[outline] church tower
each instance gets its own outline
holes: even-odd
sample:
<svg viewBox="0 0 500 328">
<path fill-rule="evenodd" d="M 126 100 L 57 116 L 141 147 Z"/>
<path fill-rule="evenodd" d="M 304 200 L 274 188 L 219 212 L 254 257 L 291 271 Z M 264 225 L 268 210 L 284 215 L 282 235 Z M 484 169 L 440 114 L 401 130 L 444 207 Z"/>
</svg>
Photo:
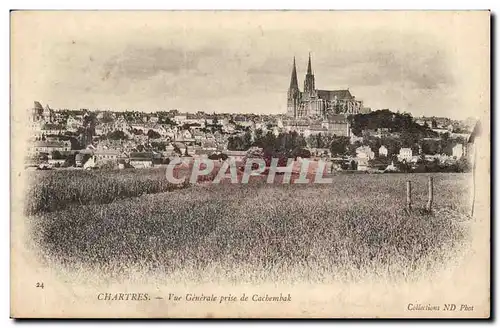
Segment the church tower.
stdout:
<svg viewBox="0 0 500 328">
<path fill-rule="evenodd" d="M 287 104 L 287 115 L 294 117 L 297 117 L 297 111 L 299 107 L 300 103 L 300 91 L 298 86 L 297 71 L 296 72 L 295 56 L 293 60 L 293 65 L 291 77 L 290 84 L 288 91 Z"/>
<path fill-rule="evenodd" d="M 320 116 L 322 111 L 321 106 L 321 101 L 318 100 L 317 93 L 315 87 L 315 79 L 312 71 L 311 58 L 310 52 L 309 55 L 307 71 L 304 82 L 304 90 L 303 94 L 304 106 L 304 111 L 303 116 Z"/>
<path fill-rule="evenodd" d="M 304 82 L 304 93 L 311 95 L 315 94 L 315 80 L 314 76 L 312 72 L 311 61 L 311 56 L 309 52 L 308 66 L 307 71 Z"/>
</svg>

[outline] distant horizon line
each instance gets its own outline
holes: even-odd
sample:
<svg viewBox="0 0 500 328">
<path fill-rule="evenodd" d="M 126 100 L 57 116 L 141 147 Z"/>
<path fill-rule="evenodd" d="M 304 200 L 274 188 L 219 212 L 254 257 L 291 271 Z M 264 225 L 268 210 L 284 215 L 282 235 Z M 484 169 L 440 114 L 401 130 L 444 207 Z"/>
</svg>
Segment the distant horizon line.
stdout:
<svg viewBox="0 0 500 328">
<path fill-rule="evenodd" d="M 166 109 L 151 110 L 137 109 L 114 109 L 92 108 L 87 108 L 83 107 L 79 108 L 55 108 L 51 107 L 47 102 L 46 104 L 51 110 L 60 111 L 65 110 L 76 111 L 81 110 L 96 111 L 121 112 L 140 112 L 148 114 L 151 114 L 159 112 L 167 112 L 171 111 L 176 110 L 181 114 L 196 114 L 197 112 L 201 112 L 212 115 L 214 114 L 223 115 L 246 115 L 267 116 L 271 115 L 276 116 L 281 115 L 286 116 L 286 110 L 280 113 L 261 113 L 261 114 L 253 112 L 219 112 L 215 110 L 189 110 L 176 108 Z M 472 118 L 476 120 L 480 118 L 471 116 L 464 118 L 455 118 L 444 116 L 432 116 L 422 115 L 416 116 L 410 111 L 403 110 L 399 109 L 383 108 L 374 109 L 370 107 L 365 107 L 370 109 L 370 111 L 373 112 L 381 110 L 388 110 L 395 113 L 406 113 L 410 114 L 414 118 L 433 118 L 431 117 L 440 118 L 446 118 L 454 120 L 466 120 Z M 40 101 L 36 100 L 35 101 L 40 103 L 44 107 Z"/>
</svg>

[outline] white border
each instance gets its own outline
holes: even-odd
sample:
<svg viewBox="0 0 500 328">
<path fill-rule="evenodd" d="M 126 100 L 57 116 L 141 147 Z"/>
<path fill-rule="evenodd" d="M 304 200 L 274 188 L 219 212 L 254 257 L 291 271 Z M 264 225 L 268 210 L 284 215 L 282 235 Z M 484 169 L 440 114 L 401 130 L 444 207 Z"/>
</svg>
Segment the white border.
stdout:
<svg viewBox="0 0 500 328">
<path fill-rule="evenodd" d="M 157 9 L 172 9 L 176 10 L 187 9 L 233 9 L 237 10 L 250 9 L 309 9 L 324 9 L 349 10 L 373 9 L 382 10 L 387 9 L 398 10 L 421 9 L 444 10 L 491 9 L 497 15 L 500 11 L 500 2 L 491 0 L 459 1 L 441 1 L 431 0 L 409 1 L 358 1 L 354 0 L 334 2 L 322 0 L 291 0 L 285 1 L 255 0 L 244 3 L 226 0 L 198 1 L 159 1 L 143 0 L 139 2 L 127 1 L 114 2 L 99 0 L 73 1 L 46 1 L 42 4 L 38 1 L 2 1 L 0 5 L 0 35 L 2 39 L 1 62 L 1 93 L 3 108 L 0 121 L 0 137 L 1 149 L 10 150 L 9 83 L 9 9 L 43 9 L 47 10 L 62 9 L 118 9 L 125 9 L 129 10 L 138 9 L 144 10 Z M 10 202 L 9 191 L 10 162 L 7 155 L 0 162 L 0 168 L 2 173 L 0 182 L 2 194 L 0 208 L 2 212 L 2 231 L 5 236 L 1 245 L 1 257 L 4 261 L 1 271 L 3 285 L 4 287 L 1 301 L 2 317 L 2 324 L 13 325 L 14 321 L 9 319 L 10 307 L 9 262 L 8 264 L 10 246 L 9 233 Z M 438 322 L 418 322 L 416 325 L 434 326 Z M 138 327 L 144 323 L 141 322 L 127 323 L 129 327 Z M 334 322 L 333 324 L 344 323 L 351 325 L 360 325 L 359 322 L 344 322 Z M 58 323 L 58 327 L 68 326 L 72 323 Z M 467 325 L 476 325 L 484 322 L 466 322 Z M 498 140 L 495 147 L 496 153 L 500 152 Z M 495 122 L 498 127 L 499 115 L 497 113 Z M 499 94 L 497 84 L 493 93 Z M 498 236 L 498 222 L 494 233 Z M 93 325 L 102 325 L 102 323 L 88 322 Z M 52 322 L 44 324 L 50 326 L 57 324 Z M 497 197 L 492 203 L 499 203 Z M 496 34 L 495 43 L 499 42 Z M 446 324 L 454 324 L 457 322 L 449 322 Z M 384 325 L 388 322 L 378 322 Z M 499 311 L 494 311 L 497 315 Z"/>
</svg>

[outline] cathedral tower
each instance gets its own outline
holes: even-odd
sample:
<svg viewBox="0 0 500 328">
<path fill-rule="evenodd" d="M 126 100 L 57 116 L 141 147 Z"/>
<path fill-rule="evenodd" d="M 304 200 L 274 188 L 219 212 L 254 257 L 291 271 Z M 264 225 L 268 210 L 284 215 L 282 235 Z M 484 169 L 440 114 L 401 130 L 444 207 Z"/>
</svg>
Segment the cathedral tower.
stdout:
<svg viewBox="0 0 500 328">
<path fill-rule="evenodd" d="M 304 93 L 311 95 L 313 95 L 315 91 L 315 80 L 314 76 L 312 72 L 311 63 L 311 57 L 309 52 L 309 54 L 308 67 L 304 82 Z"/>
<path fill-rule="evenodd" d="M 295 57 L 294 57 L 291 77 L 290 84 L 288 91 L 287 104 L 287 114 L 290 116 L 295 117 L 297 116 L 297 112 L 300 102 L 300 91 L 298 85 L 297 72 L 296 70 Z"/>
</svg>

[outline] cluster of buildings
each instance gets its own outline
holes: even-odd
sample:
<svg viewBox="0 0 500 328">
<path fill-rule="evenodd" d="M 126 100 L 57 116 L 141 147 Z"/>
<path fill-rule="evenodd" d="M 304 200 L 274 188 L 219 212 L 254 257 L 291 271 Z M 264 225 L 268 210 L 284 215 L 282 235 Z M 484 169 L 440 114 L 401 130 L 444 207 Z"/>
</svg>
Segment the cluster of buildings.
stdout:
<svg viewBox="0 0 500 328">
<path fill-rule="evenodd" d="M 264 135 L 270 132 L 276 136 L 282 133 L 295 131 L 306 138 L 317 135 L 349 138 L 351 144 L 363 142 L 365 136 L 378 138 L 391 137 L 398 138 L 398 132 L 391 132 L 383 128 L 363 131 L 363 136 L 354 136 L 347 116 L 370 112 L 370 108 L 364 107 L 363 102 L 352 95 L 349 89 L 333 90 L 316 89 L 310 54 L 303 89 L 299 89 L 296 65 L 294 57 L 290 83 L 287 94 L 287 111 L 282 115 L 228 114 L 210 114 L 200 111 L 193 113 L 182 113 L 176 110 L 147 113 L 137 111 L 125 112 L 77 110 L 54 110 L 35 101 L 29 113 L 29 122 L 32 133 L 32 140 L 27 156 L 32 159 L 45 156 L 49 162 L 62 164 L 67 157 L 74 156 L 76 166 L 86 167 L 99 166 L 108 163 L 138 167 L 146 167 L 173 156 L 207 156 L 213 153 L 223 153 L 238 158 L 243 157 L 246 152 L 227 149 L 230 136 L 240 136 L 250 132 L 254 138 L 258 129 Z M 378 149 L 372 149 L 365 144 L 356 149 L 356 155 L 352 160 L 356 161 L 360 170 L 368 167 L 368 162 L 376 157 L 385 157 L 389 156 L 387 147 L 383 145 Z M 433 131 L 440 133 L 451 133 L 452 137 L 466 136 L 462 128 L 445 120 L 420 118 L 415 121 L 422 125 L 432 126 Z M 401 148 L 397 156 L 399 161 L 414 162 L 423 155 L 416 154 L 409 148 Z M 456 159 L 463 157 L 466 151 L 462 144 L 458 144 L 453 147 L 452 157 Z M 311 149 L 311 153 L 315 156 L 331 155 L 328 149 Z M 443 155 L 431 155 L 440 160 L 445 160 Z"/>
<path fill-rule="evenodd" d="M 460 159 L 467 155 L 467 146 L 461 143 L 457 143 L 452 148 L 452 155 L 440 154 L 430 155 L 424 154 L 424 159 L 427 161 L 431 161 L 438 160 L 439 163 L 446 163 L 447 161 Z M 374 159 L 376 156 L 375 152 L 368 146 L 361 146 L 356 149 L 356 156 L 355 158 L 358 164 L 359 170 L 366 170 L 368 167 L 368 161 Z M 409 164 L 418 162 L 422 157 L 421 153 L 417 153 L 415 154 L 411 148 L 404 147 L 399 149 L 399 153 L 396 155 L 398 162 L 404 162 Z M 379 159 L 388 157 L 388 148 L 382 144 L 377 151 Z"/>
</svg>

